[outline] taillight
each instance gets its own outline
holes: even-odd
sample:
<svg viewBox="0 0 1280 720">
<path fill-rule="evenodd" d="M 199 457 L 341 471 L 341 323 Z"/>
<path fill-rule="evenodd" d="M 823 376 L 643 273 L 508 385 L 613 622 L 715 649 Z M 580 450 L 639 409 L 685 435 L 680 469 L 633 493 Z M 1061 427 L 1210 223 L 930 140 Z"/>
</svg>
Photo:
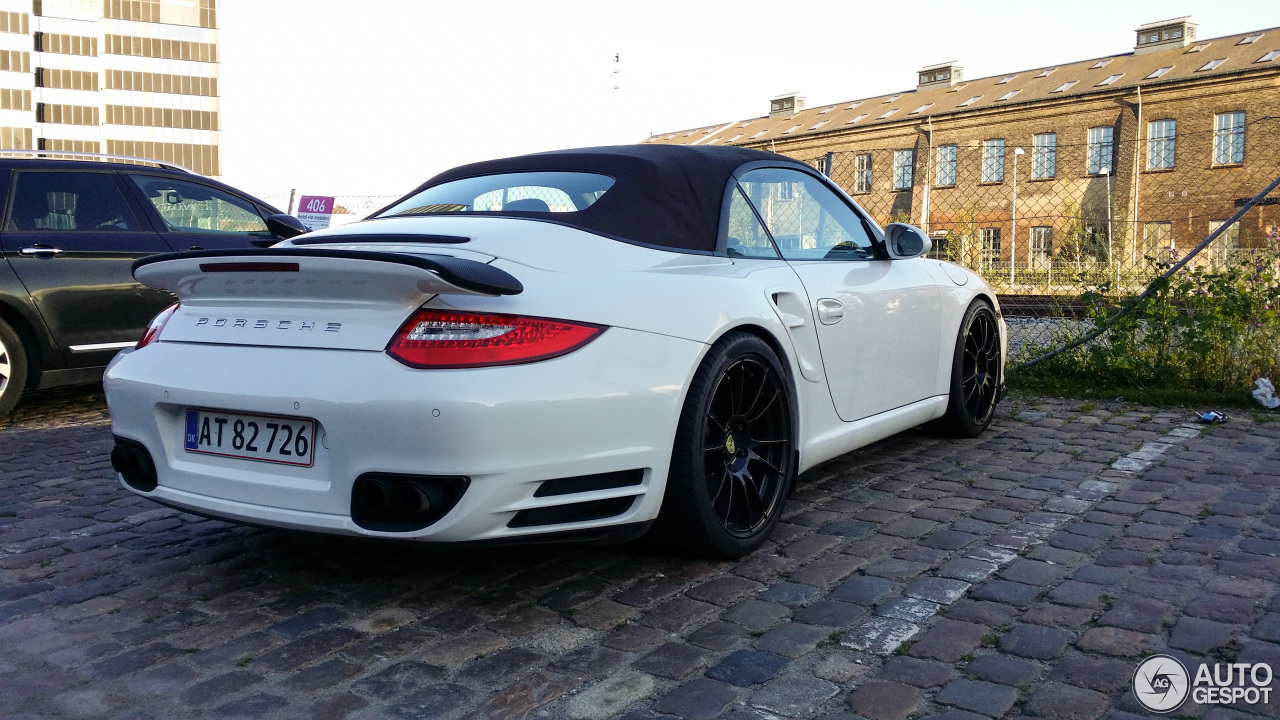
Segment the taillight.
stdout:
<svg viewBox="0 0 1280 720">
<path fill-rule="evenodd" d="M 386 352 L 404 364 L 415 368 L 461 368 L 528 363 L 561 356 L 582 347 L 604 331 L 605 326 L 531 317 L 432 310 L 419 310 L 405 322 L 387 347 Z"/>
<path fill-rule="evenodd" d="M 178 309 L 180 304 L 176 303 L 163 310 L 151 320 L 142 337 L 135 346 L 136 349 L 140 349 L 153 342 L 159 335 L 167 322 Z"/>
</svg>

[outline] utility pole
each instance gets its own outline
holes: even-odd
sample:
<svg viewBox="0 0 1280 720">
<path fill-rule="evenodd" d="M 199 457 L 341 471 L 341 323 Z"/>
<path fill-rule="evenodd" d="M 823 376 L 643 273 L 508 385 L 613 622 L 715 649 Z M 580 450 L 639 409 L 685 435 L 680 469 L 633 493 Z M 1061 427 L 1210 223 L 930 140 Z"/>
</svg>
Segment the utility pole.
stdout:
<svg viewBox="0 0 1280 720">
<path fill-rule="evenodd" d="M 292 188 L 290 191 L 290 195 L 286 214 L 293 215 L 295 210 L 296 188 Z"/>
</svg>

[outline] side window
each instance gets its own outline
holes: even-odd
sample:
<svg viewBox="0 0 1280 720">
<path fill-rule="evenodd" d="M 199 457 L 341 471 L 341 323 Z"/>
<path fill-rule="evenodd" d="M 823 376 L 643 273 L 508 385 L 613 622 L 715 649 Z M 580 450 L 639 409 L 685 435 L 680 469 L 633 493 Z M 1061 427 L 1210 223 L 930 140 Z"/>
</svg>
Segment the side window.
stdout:
<svg viewBox="0 0 1280 720">
<path fill-rule="evenodd" d="M 731 257 L 760 258 L 777 259 L 778 255 L 767 232 L 756 216 L 740 189 L 735 189 L 730 203 L 727 233 L 727 254 Z"/>
<path fill-rule="evenodd" d="M 789 260 L 851 260 L 876 258 L 876 252 L 867 228 L 851 207 L 814 177 L 795 170 L 771 168 L 750 171 L 741 177 L 739 183 L 743 191 L 758 211 L 783 257 Z"/>
<path fill-rule="evenodd" d="M 169 231 L 176 232 L 241 234 L 267 232 L 265 220 L 250 203 L 205 185 L 161 176 L 129 174 L 129 178 L 141 189 L 155 208 Z"/>
<path fill-rule="evenodd" d="M 49 231 L 114 232 L 138 229 L 137 222 L 109 173 L 47 171 L 43 172 L 19 172 L 17 178 L 13 206 L 7 229 L 11 231 Z"/>
</svg>

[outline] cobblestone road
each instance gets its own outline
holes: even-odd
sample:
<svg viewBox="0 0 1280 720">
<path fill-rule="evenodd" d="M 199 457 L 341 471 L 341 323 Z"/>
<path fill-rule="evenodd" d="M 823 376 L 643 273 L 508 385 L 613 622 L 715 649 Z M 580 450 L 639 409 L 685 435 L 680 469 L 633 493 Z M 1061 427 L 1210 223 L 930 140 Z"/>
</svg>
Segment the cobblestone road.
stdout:
<svg viewBox="0 0 1280 720">
<path fill-rule="evenodd" d="M 908 433 L 807 472 L 772 542 L 743 562 L 708 562 L 655 553 L 639 547 L 442 551 L 244 528 L 174 512 L 135 497 L 117 486 L 107 463 L 111 437 L 100 392 L 72 391 L 36 397 L 0 426 L 0 717 L 511 718 L 836 718 L 981 720 L 983 716 L 1091 720 L 1139 711 L 1128 684 L 1139 657 L 1154 652 L 1173 654 L 1192 668 L 1205 661 L 1280 662 L 1280 424 L 1246 416 L 1202 432 L 1185 412 L 1029 398 L 1006 404 L 990 432 L 976 441 L 949 441 Z M 1229 708 L 1186 705 L 1176 713 L 1213 718 L 1280 717 L 1275 704 Z"/>
</svg>

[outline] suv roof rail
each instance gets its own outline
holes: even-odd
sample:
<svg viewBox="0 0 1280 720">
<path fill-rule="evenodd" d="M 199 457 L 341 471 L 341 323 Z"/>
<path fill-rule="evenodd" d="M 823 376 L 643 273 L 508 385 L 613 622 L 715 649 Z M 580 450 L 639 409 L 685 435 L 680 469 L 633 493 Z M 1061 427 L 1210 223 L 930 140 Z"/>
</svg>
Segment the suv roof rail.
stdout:
<svg viewBox="0 0 1280 720">
<path fill-rule="evenodd" d="M 14 155 L 36 157 L 47 157 L 54 159 L 66 157 L 70 159 L 108 159 L 151 164 L 166 169 L 172 169 L 195 175 L 199 174 L 192 170 L 176 163 L 148 158 L 120 155 L 72 151 L 17 149 L 0 149 L 0 156 L 9 155 Z"/>
</svg>

